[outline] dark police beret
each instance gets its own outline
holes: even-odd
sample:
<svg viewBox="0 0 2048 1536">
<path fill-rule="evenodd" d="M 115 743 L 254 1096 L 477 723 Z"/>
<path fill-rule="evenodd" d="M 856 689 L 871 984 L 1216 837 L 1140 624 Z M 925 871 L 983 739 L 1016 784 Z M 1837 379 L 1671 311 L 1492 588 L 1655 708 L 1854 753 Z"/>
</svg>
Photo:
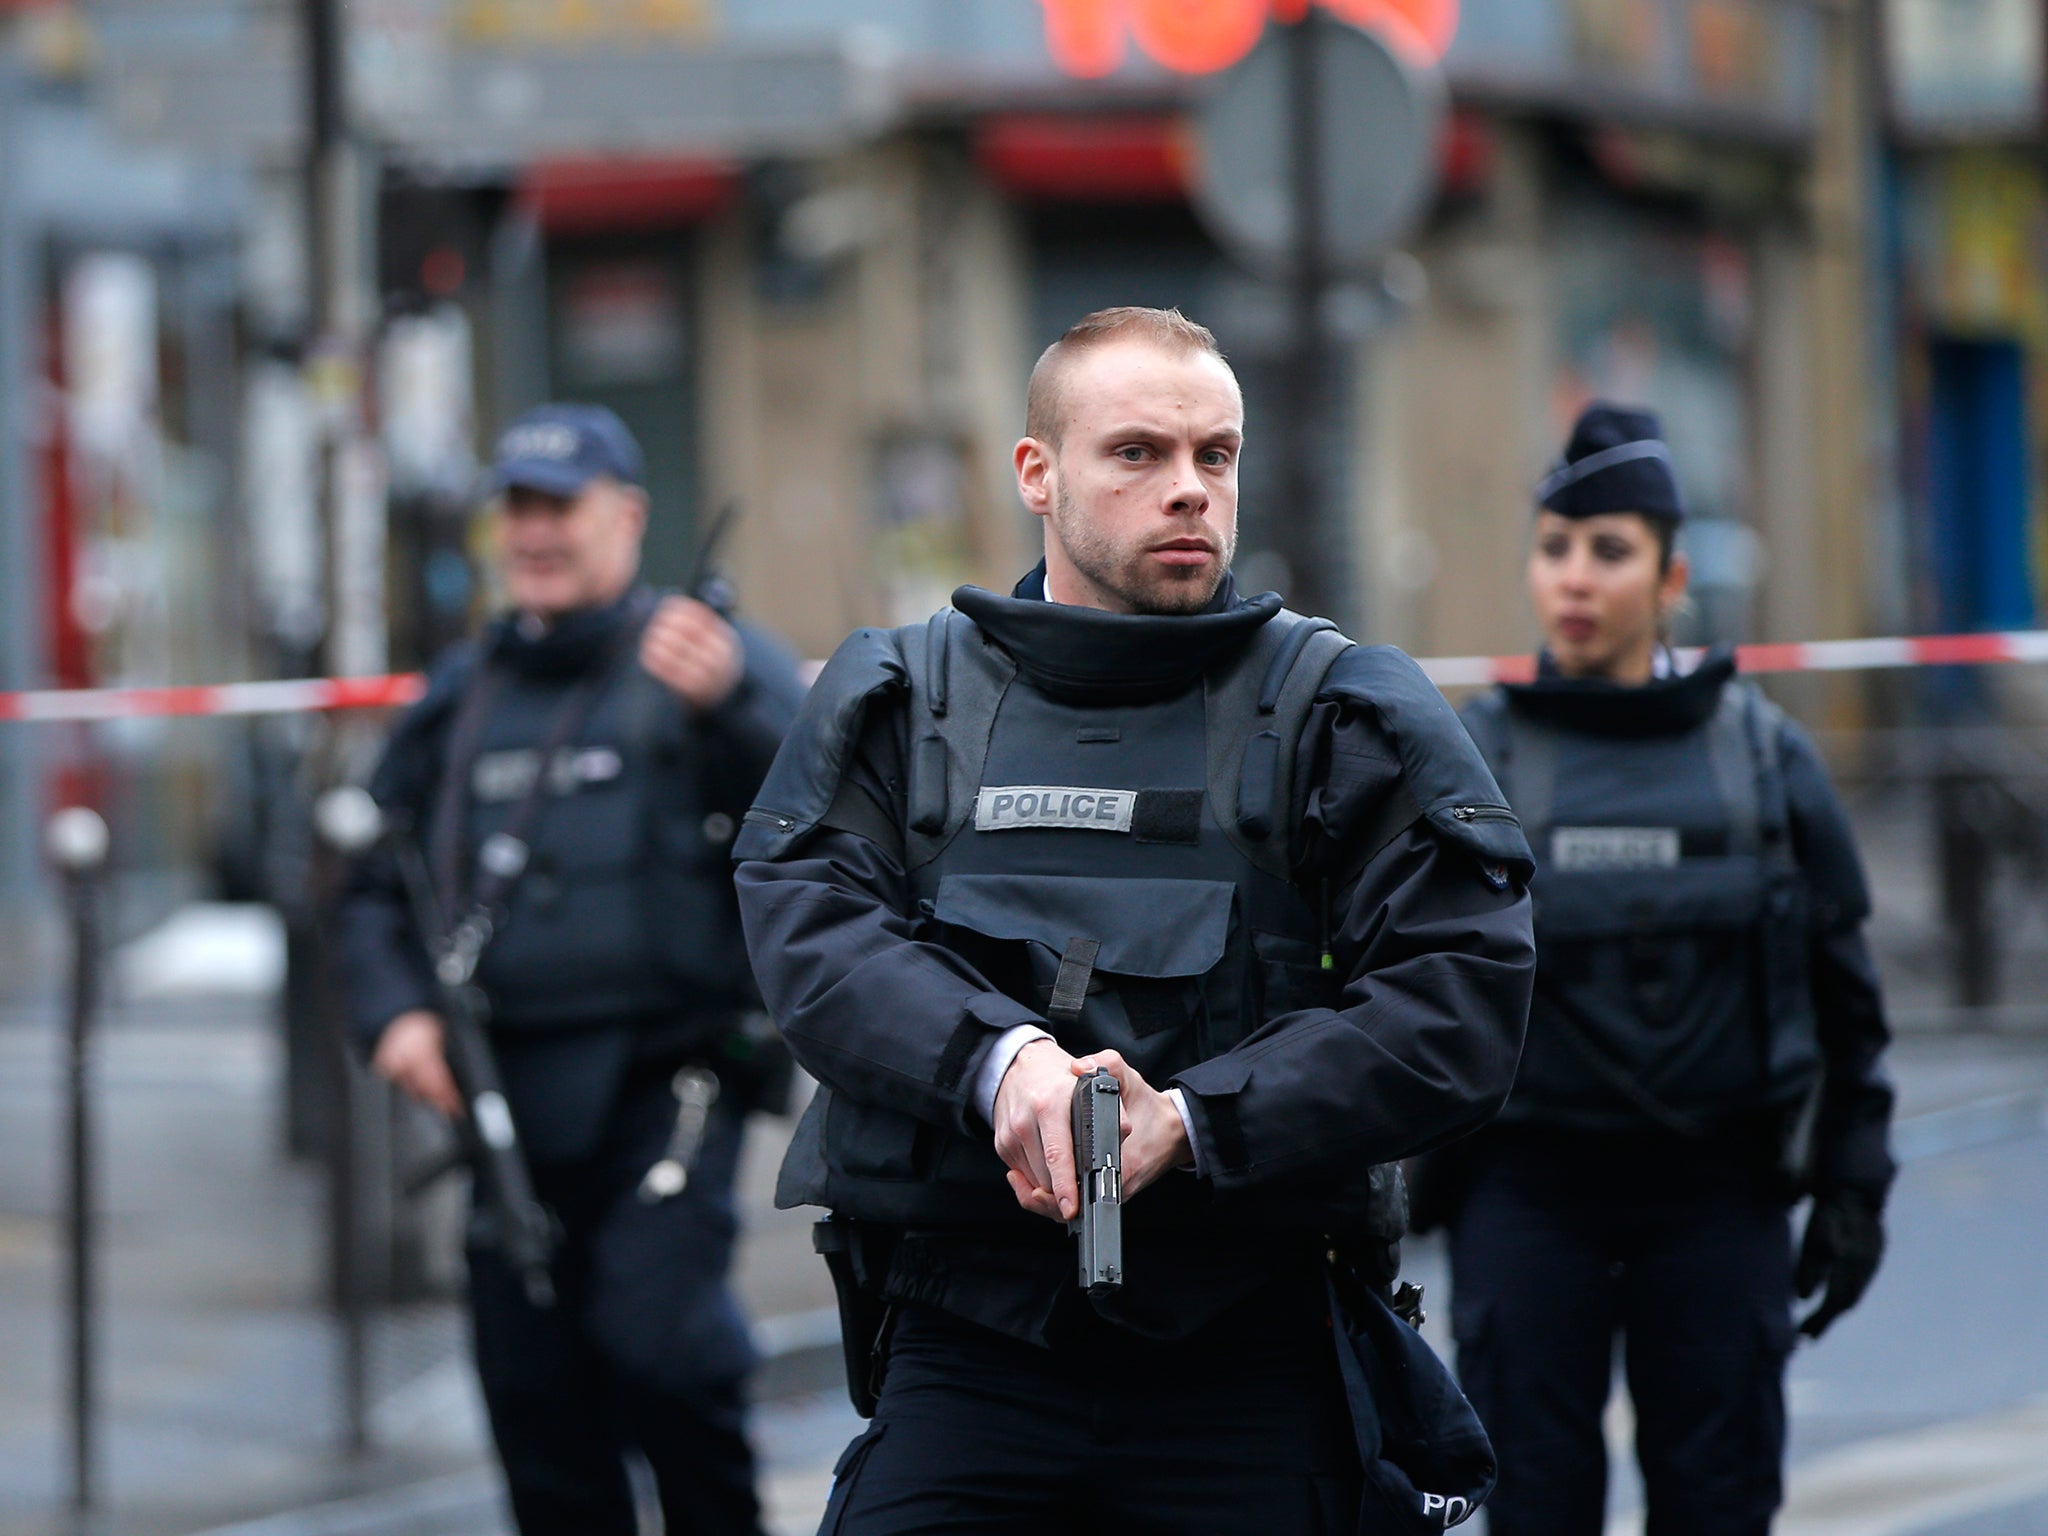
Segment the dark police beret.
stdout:
<svg viewBox="0 0 2048 1536">
<path fill-rule="evenodd" d="M 1580 413 L 1561 461 L 1536 489 L 1537 504 L 1572 519 L 1617 512 L 1632 512 L 1673 522 L 1682 520 L 1685 513 L 1656 414 L 1595 401 Z"/>
</svg>

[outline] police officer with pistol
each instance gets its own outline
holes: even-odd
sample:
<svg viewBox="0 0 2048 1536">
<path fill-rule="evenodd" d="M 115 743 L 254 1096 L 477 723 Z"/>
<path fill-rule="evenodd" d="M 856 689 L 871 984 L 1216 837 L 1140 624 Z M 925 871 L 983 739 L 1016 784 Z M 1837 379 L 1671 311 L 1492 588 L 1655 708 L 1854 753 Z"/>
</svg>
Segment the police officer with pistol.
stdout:
<svg viewBox="0 0 2048 1536">
<path fill-rule="evenodd" d="M 1848 824 L 1810 740 L 1714 650 L 1687 673 L 1662 636 L 1688 575 L 1674 542 L 1683 511 L 1667 448 L 1651 414 L 1597 403 L 1580 416 L 1561 463 L 1541 486 L 1528 581 L 1545 644 L 1536 680 L 1475 697 L 1464 716 L 1533 846 L 1538 978 L 1519 1077 L 1498 1121 L 1433 1162 L 1418 1199 L 1449 1210 L 1460 1374 L 1500 1453 L 1500 1483 L 1488 1510 L 1494 1536 L 1598 1536 L 1606 1521 L 1605 1407 L 1617 1333 L 1622 1337 L 1651 1531 L 1661 1536 L 1762 1536 L 1781 1498 L 1784 1363 L 1795 1339 L 1793 1295 L 1818 1297 L 1796 1328 L 1815 1338 L 1858 1300 L 1880 1261 L 1892 1095 L 1879 1061 L 1888 1037 L 1874 968 L 1860 932 L 1870 904 Z M 1804 1194 L 1813 1202 L 1795 1261 L 1786 1212 Z"/>
<path fill-rule="evenodd" d="M 522 1536 L 629 1536 L 637 1529 L 625 1457 L 636 1450 L 654 1473 L 668 1535 L 751 1536 L 759 1526 L 740 1390 L 751 1361 L 746 1325 L 725 1285 L 736 1225 L 732 1187 L 745 1112 L 770 1088 L 744 1018 L 756 1003 L 730 880 L 729 843 L 801 699 L 793 661 L 780 647 L 697 596 L 659 595 L 637 577 L 647 506 L 638 444 L 609 410 L 556 404 L 520 417 L 499 441 L 494 471 L 497 551 L 512 610 L 433 667 L 426 696 L 402 719 L 371 785 L 387 834 L 356 866 L 338 919 L 352 1022 L 380 1074 L 453 1119 L 481 1154 L 468 1260 L 475 1349 L 491 1423 Z"/>
<path fill-rule="evenodd" d="M 850 636 L 815 685 L 735 847 L 748 940 L 769 1006 L 799 1061 L 823 1084 L 793 1142 L 778 1200 L 830 1207 L 819 1241 L 841 1279 L 854 1393 L 874 1419 L 841 1460 L 824 1528 L 838 1536 L 911 1531 L 1303 1534 L 1410 1528 L 1360 1521 L 1375 1476 L 1332 1332 L 1331 1250 L 1380 1264 L 1402 1221 L 1385 1164 L 1485 1121 L 1510 1087 L 1531 979 L 1526 844 L 1442 697 L 1400 652 L 1365 647 L 1232 583 L 1243 399 L 1212 335 L 1173 311 L 1126 308 L 1084 318 L 1036 364 L 1014 465 L 1021 499 L 1043 522 L 1045 559 L 1006 596 L 966 586 L 929 622 Z M 1439 1530 L 1471 1503 L 1425 1490 L 1407 1513 Z M 1065 1230 L 1105 1206 L 1120 1207 L 1120 1245 L 1105 1226 Z"/>
</svg>

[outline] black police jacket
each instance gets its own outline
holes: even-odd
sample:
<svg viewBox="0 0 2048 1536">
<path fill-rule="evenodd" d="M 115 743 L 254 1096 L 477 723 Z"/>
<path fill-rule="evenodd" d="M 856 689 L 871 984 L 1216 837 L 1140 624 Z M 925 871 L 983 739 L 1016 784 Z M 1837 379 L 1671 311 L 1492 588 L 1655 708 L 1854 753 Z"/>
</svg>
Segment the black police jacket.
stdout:
<svg viewBox="0 0 2048 1536">
<path fill-rule="evenodd" d="M 1226 586 L 1208 613 L 1184 619 L 1122 617 L 1044 603 L 1037 571 L 1007 600 L 966 588 L 933 624 L 855 634 L 822 675 L 735 848 L 748 938 L 767 1001 L 798 1059 L 829 1089 L 821 1175 L 795 1196 L 911 1231 L 891 1288 L 1025 1338 L 1040 1338 L 1074 1271 L 1065 1234 L 1015 1206 L 972 1093 L 981 1062 L 1002 1031 L 1025 1022 L 1050 1029 L 1076 1052 L 1114 1043 L 1156 1084 L 1186 1094 L 1199 1172 L 1171 1174 L 1127 1209 L 1124 1321 L 1164 1335 L 1186 1332 L 1256 1287 L 1274 1264 L 1343 1231 L 1372 1205 L 1373 1167 L 1473 1128 L 1497 1108 L 1512 1078 L 1530 980 L 1526 846 L 1447 704 L 1399 652 L 1331 644 L 1310 663 L 1278 633 L 1317 628 Z M 1102 972 L 1077 1021 L 1050 1022 L 1046 991 L 1059 948 L 1082 931 L 1102 942 Z M 1260 706 L 1284 677 L 1307 679 L 1295 708 Z"/>
<path fill-rule="evenodd" d="M 1810 740 L 1735 671 L 1732 653 L 1716 651 L 1693 672 L 1633 688 L 1562 678 L 1547 666 L 1534 684 L 1501 687 L 1468 703 L 1464 718 L 1526 828 L 1538 863 L 1532 887 L 1539 969 L 1521 1071 L 1498 1126 L 1631 1136 L 1637 1145 L 1731 1142 L 1803 1186 L 1854 1189 L 1880 1202 L 1894 1170 L 1884 1142 L 1893 1098 L 1879 1061 L 1888 1037 L 1873 966 L 1860 932 L 1870 904 L 1848 825 Z"/>
<path fill-rule="evenodd" d="M 439 817 L 453 807 L 456 883 L 468 888 L 481 842 L 508 819 L 538 770 L 550 778 L 531 836 L 531 856 L 478 974 L 500 1045 L 528 1037 L 558 1058 L 535 1070 L 533 1098 L 575 1097 L 585 1076 L 595 1105 L 637 1031 L 691 1031 L 691 1020 L 725 1020 L 756 1001 L 731 889 L 729 843 L 802 697 L 793 659 L 778 643 L 743 623 L 745 671 L 737 690 L 715 710 L 698 714 L 643 670 L 637 642 L 654 594 L 638 587 L 612 606 L 568 617 L 537 638 L 524 637 L 511 619 L 496 621 L 478 642 L 456 647 L 432 668 L 427 695 L 402 718 L 369 787 L 381 806 L 431 850 L 445 845 Z M 401 1011 L 436 1006 L 426 951 L 389 855 L 358 861 L 336 918 L 351 1027 L 367 1048 Z M 484 670 L 492 693 L 454 795 L 443 794 L 452 727 Z M 593 676 L 597 685 L 585 720 L 547 766 L 537 762 L 571 696 Z M 519 1094 L 523 1062 L 507 1056 L 508 1088 Z"/>
</svg>

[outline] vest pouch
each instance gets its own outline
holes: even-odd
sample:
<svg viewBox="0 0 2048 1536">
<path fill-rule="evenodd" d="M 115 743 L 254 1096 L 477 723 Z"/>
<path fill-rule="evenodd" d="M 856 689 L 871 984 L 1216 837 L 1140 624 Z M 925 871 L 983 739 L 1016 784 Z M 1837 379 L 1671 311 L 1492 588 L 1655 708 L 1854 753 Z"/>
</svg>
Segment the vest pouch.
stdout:
<svg viewBox="0 0 2048 1536">
<path fill-rule="evenodd" d="M 1024 874 L 950 874 L 940 879 L 931 919 L 942 932 L 935 938 L 965 956 L 995 986 L 1042 1017 L 1046 1014 L 1065 948 L 1076 936 L 1098 940 L 1101 947 L 1077 1023 L 1048 1023 L 1063 1047 L 1074 1054 L 1115 1048 L 1151 1082 L 1160 1083 L 1210 1053 L 1210 1012 L 1203 979 L 1222 962 L 1230 943 L 1236 888 L 1228 882 L 1146 878 L 1123 879 Z M 985 1178 L 984 1157 L 958 1154 L 949 1140 L 938 1169 L 940 1177 Z"/>
<path fill-rule="evenodd" d="M 558 1023 L 657 1007 L 663 991 L 648 958 L 639 876 L 644 850 L 642 806 L 645 792 L 629 773 L 605 781 L 582 783 L 545 806 L 530 863 L 512 891 L 506 922 L 485 953 L 478 976 L 493 1000 L 495 1022 L 509 1026 Z M 496 828 L 497 816 L 475 818 L 478 846 Z"/>
<path fill-rule="evenodd" d="M 684 807 L 654 806 L 648 832 L 642 910 L 647 954 L 670 991 L 697 1012 L 731 1011 L 757 1006 L 733 889 L 729 820 L 720 829 L 726 840 L 715 845 L 705 830 L 706 820 L 695 805 Z"/>
<path fill-rule="evenodd" d="M 1762 1006 L 1771 888 L 1762 862 L 1750 855 L 1690 859 L 1675 868 L 1573 872 L 1544 870 L 1535 883 L 1537 944 L 1542 957 L 1532 1018 L 1550 1017 L 1551 1027 L 1531 1027 L 1519 1077 L 1524 1092 L 1591 1126 L 1637 1122 L 1641 1114 L 1616 1088 L 1618 1074 L 1673 1111 L 1703 1119 L 1755 1106 L 1767 1096 L 1768 1023 Z"/>
<path fill-rule="evenodd" d="M 867 1180 L 912 1181 L 923 1178 L 934 1133 L 911 1115 L 869 1105 L 834 1092 L 826 1105 L 824 1135 L 832 1166 L 843 1173 Z"/>
</svg>

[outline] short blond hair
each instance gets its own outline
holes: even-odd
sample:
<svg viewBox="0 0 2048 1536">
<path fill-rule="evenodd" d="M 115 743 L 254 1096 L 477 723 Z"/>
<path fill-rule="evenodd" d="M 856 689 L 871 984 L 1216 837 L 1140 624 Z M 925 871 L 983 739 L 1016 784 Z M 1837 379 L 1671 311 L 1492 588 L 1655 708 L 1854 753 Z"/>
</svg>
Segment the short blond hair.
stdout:
<svg viewBox="0 0 2048 1536">
<path fill-rule="evenodd" d="M 1030 437 L 1057 447 L 1062 432 L 1065 405 L 1062 386 L 1073 359 L 1112 341 L 1139 340 L 1173 353 L 1204 353 L 1229 366 L 1213 332 L 1173 308 L 1162 309 L 1138 306 L 1116 306 L 1095 311 L 1073 324 L 1041 354 L 1033 369 L 1027 391 L 1025 433 Z"/>
</svg>

